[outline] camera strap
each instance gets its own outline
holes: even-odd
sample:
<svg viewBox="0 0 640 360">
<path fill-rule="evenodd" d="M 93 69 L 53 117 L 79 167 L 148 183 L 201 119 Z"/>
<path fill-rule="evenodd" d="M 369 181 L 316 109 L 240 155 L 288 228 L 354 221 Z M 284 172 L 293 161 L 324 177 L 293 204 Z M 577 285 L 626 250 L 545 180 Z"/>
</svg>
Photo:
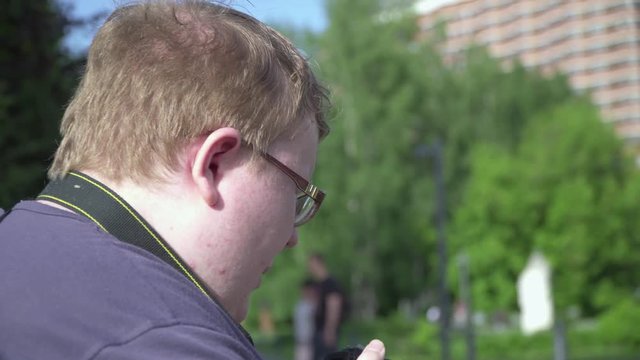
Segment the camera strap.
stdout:
<svg viewBox="0 0 640 360">
<path fill-rule="evenodd" d="M 112 235 L 119 240 L 146 250 L 165 262 L 182 274 L 204 294 L 213 301 L 217 303 L 211 291 L 197 274 L 195 274 L 185 262 L 139 213 L 122 198 L 107 186 L 85 174 L 78 172 L 70 172 L 63 179 L 51 181 L 38 196 L 37 200 L 44 200 L 53 202 L 84 216 L 90 219 L 104 231 Z M 253 345 L 252 338 L 244 328 L 238 324 L 239 329 Z M 225 308 L 218 303 L 221 309 Z"/>
</svg>

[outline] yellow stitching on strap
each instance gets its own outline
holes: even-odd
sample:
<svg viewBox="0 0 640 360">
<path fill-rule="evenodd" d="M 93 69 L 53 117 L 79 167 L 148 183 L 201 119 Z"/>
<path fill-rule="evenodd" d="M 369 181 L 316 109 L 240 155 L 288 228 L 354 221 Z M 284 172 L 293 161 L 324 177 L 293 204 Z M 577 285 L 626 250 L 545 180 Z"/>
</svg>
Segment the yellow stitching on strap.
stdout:
<svg viewBox="0 0 640 360">
<path fill-rule="evenodd" d="M 100 227 L 104 232 L 109 233 L 104 227 L 102 224 L 101 224 L 94 218 L 89 214 L 80 208 L 75 205 L 58 198 L 53 196 L 47 195 L 40 195 L 39 194 L 38 199 L 45 198 L 49 198 L 62 203 L 73 208 L 78 211 L 90 219 Z"/>
<path fill-rule="evenodd" d="M 138 223 L 144 227 L 144 228 L 156 241 L 165 251 L 180 268 L 185 274 L 198 288 L 202 292 L 208 297 L 209 297 L 207 293 L 201 286 L 193 277 L 188 270 L 184 268 L 180 262 L 176 259 L 171 251 L 165 247 L 165 246 L 146 225 L 136 215 L 128 206 L 110 192 L 110 191 L 99 184 L 79 174 L 71 172 L 69 174 L 80 178 L 92 184 L 107 194 L 120 204 L 124 208 L 135 218 Z M 85 214 L 87 214 L 84 211 L 80 210 Z"/>
</svg>

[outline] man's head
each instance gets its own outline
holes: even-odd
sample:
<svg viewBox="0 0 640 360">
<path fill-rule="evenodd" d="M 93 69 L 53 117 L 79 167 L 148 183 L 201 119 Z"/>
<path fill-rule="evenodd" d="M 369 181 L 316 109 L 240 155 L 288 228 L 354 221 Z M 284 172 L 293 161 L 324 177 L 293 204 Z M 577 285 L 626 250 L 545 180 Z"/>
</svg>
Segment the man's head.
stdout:
<svg viewBox="0 0 640 360">
<path fill-rule="evenodd" d="M 115 181 L 125 178 L 138 181 L 161 180 L 165 172 L 175 170 L 186 145 L 194 139 L 221 127 L 231 127 L 238 130 L 243 140 L 258 150 L 265 151 L 278 136 L 294 130 L 304 119 L 311 118 L 317 124 L 320 138 L 329 130 L 323 118 L 324 90 L 318 83 L 305 60 L 290 42 L 275 31 L 250 16 L 224 6 L 204 1 L 183 1 L 148 1 L 119 8 L 109 17 L 97 34 L 89 51 L 85 73 L 77 90 L 65 113 L 61 128 L 63 138 L 49 173 L 52 178 L 60 177 L 72 169 L 93 170 Z"/>
<path fill-rule="evenodd" d="M 52 178 L 62 177 L 70 170 L 84 171 L 113 187 L 142 214 L 215 293 L 221 303 L 238 322 L 246 317 L 248 297 L 279 252 L 297 243 L 296 226 L 306 219 L 300 215 L 300 184 L 310 180 L 315 164 L 318 142 L 328 131 L 323 115 L 326 96 L 304 59 L 292 44 L 275 31 L 251 17 L 226 7 L 202 1 L 150 1 L 120 8 L 113 13 L 99 31 L 90 48 L 86 71 L 62 121 L 62 140 L 49 173 Z"/>
<path fill-rule="evenodd" d="M 320 253 L 314 253 L 309 256 L 308 261 L 308 268 L 311 275 L 315 280 L 320 281 L 325 280 L 329 275 L 327 267 L 324 258 Z"/>
</svg>

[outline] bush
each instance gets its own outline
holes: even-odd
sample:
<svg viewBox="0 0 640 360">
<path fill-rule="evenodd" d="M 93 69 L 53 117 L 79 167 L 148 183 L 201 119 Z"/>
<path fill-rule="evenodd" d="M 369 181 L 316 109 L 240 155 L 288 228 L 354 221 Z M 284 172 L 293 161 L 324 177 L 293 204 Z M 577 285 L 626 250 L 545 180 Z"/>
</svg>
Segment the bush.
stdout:
<svg viewBox="0 0 640 360">
<path fill-rule="evenodd" d="M 598 327 L 592 322 L 570 323 L 567 337 L 569 360 L 614 360 L 637 359 L 640 348 L 637 344 L 639 332 L 631 327 L 640 322 L 637 303 L 626 303 L 603 318 Z M 376 336 L 385 342 L 388 358 L 395 360 L 425 358 L 436 360 L 440 357 L 439 327 L 421 319 L 413 320 L 395 315 L 387 318 L 364 323 L 352 323 L 348 329 L 348 333 L 358 338 L 361 344 Z M 476 360 L 553 360 L 553 331 L 546 331 L 526 336 L 516 329 L 497 332 L 486 328 L 476 328 L 475 333 Z M 466 359 L 466 346 L 463 332 L 452 330 L 450 334 L 450 348 L 451 360 Z"/>
<path fill-rule="evenodd" d="M 601 317 L 599 326 L 600 332 L 604 340 L 611 344 L 622 344 L 629 345 L 640 352 L 640 331 L 637 327 L 640 322 L 640 301 L 630 298 L 622 301 L 614 306 Z"/>
<path fill-rule="evenodd" d="M 627 301 L 620 304 L 607 313 L 599 322 L 587 321 L 569 324 L 567 338 L 570 360 L 636 360 L 640 351 L 639 332 L 633 327 L 640 322 L 637 302 Z M 340 347 L 364 345 L 373 338 L 378 338 L 384 341 L 387 351 L 387 357 L 394 360 L 425 358 L 435 360 L 440 359 L 441 350 L 440 346 L 439 327 L 422 319 L 408 319 L 400 314 L 365 322 L 351 321 L 344 326 L 341 337 Z M 475 333 L 476 360 L 553 360 L 553 331 L 540 332 L 530 336 L 525 336 L 516 329 L 497 331 L 487 328 L 476 328 Z M 293 346 L 292 333 L 280 326 L 280 332 L 274 337 L 265 338 L 255 334 L 256 346 L 269 359 L 291 359 Z M 466 346 L 463 332 L 452 330 L 450 334 L 450 352 L 452 360 L 461 360 L 466 358 Z"/>
</svg>

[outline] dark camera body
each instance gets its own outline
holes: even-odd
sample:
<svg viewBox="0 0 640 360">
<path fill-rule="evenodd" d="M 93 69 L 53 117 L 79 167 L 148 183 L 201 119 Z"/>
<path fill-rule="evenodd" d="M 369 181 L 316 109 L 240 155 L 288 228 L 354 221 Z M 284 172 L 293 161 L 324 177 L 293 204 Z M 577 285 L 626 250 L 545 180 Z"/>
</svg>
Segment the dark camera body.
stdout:
<svg viewBox="0 0 640 360">
<path fill-rule="evenodd" d="M 356 360 L 358 356 L 362 353 L 363 349 L 358 347 L 349 347 L 336 352 L 331 353 L 325 356 L 324 360 Z"/>
<path fill-rule="evenodd" d="M 358 356 L 362 353 L 363 349 L 362 347 L 349 347 L 339 351 L 328 354 L 330 355 L 325 356 L 324 360 L 356 360 Z M 390 360 L 388 359 L 384 358 L 386 360 Z"/>
</svg>

